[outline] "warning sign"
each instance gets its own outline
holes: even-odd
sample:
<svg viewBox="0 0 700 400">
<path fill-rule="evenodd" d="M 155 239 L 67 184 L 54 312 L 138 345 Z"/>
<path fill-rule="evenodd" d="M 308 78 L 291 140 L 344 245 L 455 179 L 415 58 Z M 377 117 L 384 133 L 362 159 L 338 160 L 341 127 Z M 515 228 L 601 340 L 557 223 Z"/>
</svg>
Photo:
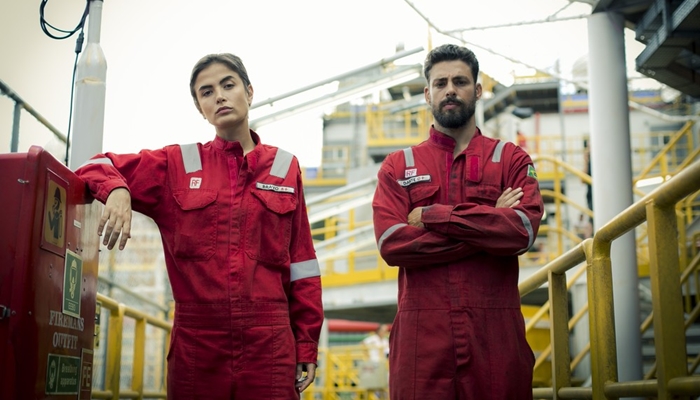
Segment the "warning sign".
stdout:
<svg viewBox="0 0 700 400">
<path fill-rule="evenodd" d="M 46 384 L 46 394 L 78 394 L 79 389 L 81 360 L 79 357 L 75 357 L 52 354 L 48 354 Z"/>
<path fill-rule="evenodd" d="M 80 309 L 82 274 L 82 258 L 78 255 L 70 250 L 66 250 L 64 274 L 63 293 L 63 305 L 62 312 L 80 319 Z"/>
<path fill-rule="evenodd" d="M 43 218 L 41 238 L 41 248 L 45 249 L 59 256 L 63 257 L 67 241 L 67 208 L 69 188 L 68 182 L 49 170 L 47 174 L 44 199 L 43 212 Z"/>
<path fill-rule="evenodd" d="M 65 237 L 66 194 L 66 189 L 60 185 L 57 181 L 50 179 L 48 181 L 45 204 L 45 210 L 43 232 L 43 240 L 60 248 L 64 247 Z"/>
</svg>

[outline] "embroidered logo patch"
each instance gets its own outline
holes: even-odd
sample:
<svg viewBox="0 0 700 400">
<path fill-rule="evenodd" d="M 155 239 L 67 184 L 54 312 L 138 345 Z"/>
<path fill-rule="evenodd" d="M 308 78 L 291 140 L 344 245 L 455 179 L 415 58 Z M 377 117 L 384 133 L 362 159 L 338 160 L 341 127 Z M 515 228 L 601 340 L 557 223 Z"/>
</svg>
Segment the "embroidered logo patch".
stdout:
<svg viewBox="0 0 700 400">
<path fill-rule="evenodd" d="M 413 168 L 415 169 L 409 169 L 405 170 L 405 178 L 408 178 L 413 177 L 417 175 L 417 169 Z"/>
<path fill-rule="evenodd" d="M 537 180 L 537 174 L 533 165 L 528 165 L 528 167 L 527 176 L 531 177 Z"/>
<path fill-rule="evenodd" d="M 292 193 L 292 195 L 295 191 L 294 187 L 281 186 L 256 182 L 256 188 L 263 190 L 265 190 L 283 193 Z"/>
<path fill-rule="evenodd" d="M 408 179 L 402 180 L 397 180 L 397 181 L 402 187 L 406 187 L 410 185 L 415 183 L 427 181 L 431 181 L 431 176 L 429 175 L 422 175 L 418 176 L 415 176 Z"/>
<path fill-rule="evenodd" d="M 202 178 L 200 177 L 192 177 L 190 180 L 190 189 L 199 189 L 201 185 L 202 181 Z"/>
</svg>

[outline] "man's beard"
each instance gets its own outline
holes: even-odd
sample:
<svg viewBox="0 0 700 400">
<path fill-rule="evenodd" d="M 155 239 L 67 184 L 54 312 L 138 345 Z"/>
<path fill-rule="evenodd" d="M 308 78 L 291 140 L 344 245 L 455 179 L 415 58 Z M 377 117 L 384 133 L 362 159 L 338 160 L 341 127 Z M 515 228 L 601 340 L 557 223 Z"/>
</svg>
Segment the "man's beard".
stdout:
<svg viewBox="0 0 700 400">
<path fill-rule="evenodd" d="M 465 126 L 470 119 L 474 116 L 476 105 L 476 96 L 469 102 L 465 102 L 456 98 L 447 99 L 440 103 L 438 107 L 432 106 L 432 112 L 435 119 L 441 126 L 450 129 L 455 129 Z M 444 111 L 441 109 L 448 104 L 457 104 L 459 107 L 455 109 Z"/>
</svg>

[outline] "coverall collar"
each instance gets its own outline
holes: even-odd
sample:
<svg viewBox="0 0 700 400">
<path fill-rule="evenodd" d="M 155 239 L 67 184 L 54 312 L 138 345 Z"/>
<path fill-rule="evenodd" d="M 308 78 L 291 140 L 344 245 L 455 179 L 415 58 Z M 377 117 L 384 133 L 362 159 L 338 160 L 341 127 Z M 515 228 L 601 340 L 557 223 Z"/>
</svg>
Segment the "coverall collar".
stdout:
<svg viewBox="0 0 700 400">
<path fill-rule="evenodd" d="M 249 171 L 254 171 L 256 167 L 261 147 L 261 141 L 259 135 L 251 129 L 249 131 L 255 145 L 253 150 L 243 157 L 243 149 L 239 141 L 229 141 L 216 136 L 212 143 L 216 149 L 226 152 L 231 152 L 236 158 L 241 157 L 245 160 Z"/>
<path fill-rule="evenodd" d="M 445 151 L 452 153 L 456 145 L 456 141 L 451 136 L 447 135 L 439 131 L 431 124 L 429 142 L 435 146 Z M 473 136 L 466 150 L 465 148 L 465 153 L 469 153 L 475 138 L 482 136 L 481 130 L 477 127 Z"/>
</svg>

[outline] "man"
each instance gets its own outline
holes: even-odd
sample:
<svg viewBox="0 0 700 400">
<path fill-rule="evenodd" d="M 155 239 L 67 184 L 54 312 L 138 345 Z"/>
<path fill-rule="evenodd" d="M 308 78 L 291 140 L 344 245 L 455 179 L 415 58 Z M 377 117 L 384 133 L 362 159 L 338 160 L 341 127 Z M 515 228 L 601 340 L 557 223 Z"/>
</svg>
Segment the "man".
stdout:
<svg viewBox="0 0 700 400">
<path fill-rule="evenodd" d="M 381 255 L 389 265 L 399 267 L 398 311 L 392 328 L 390 362 L 390 396 L 396 400 L 427 399 L 530 399 L 534 356 L 526 340 L 518 290 L 518 255 L 524 253 L 534 242 L 543 212 L 543 205 L 531 159 L 519 146 L 484 137 L 476 126 L 474 112 L 483 88 L 477 83 L 478 61 L 470 50 L 456 45 L 443 45 L 432 50 L 426 57 L 424 72 L 428 85 L 423 92 L 434 117 L 429 139 L 421 144 L 388 155 L 378 174 L 378 185 L 373 202 L 375 233 Z"/>
<path fill-rule="evenodd" d="M 248 113 L 253 97 L 253 89 L 242 61 L 233 54 L 214 54 L 203 57 L 195 66 L 191 74 L 190 89 L 196 108 L 207 121 L 215 127 L 216 135 L 213 141 L 120 155 L 108 153 L 95 156 L 77 171 L 97 199 L 106 203 L 98 229 L 99 234 L 105 233 L 103 242 L 111 250 L 118 240 L 122 250 L 130 236 L 131 208 L 152 218 L 159 227 L 165 251 L 165 259 L 176 304 L 170 351 L 168 355 L 168 399 L 236 399 L 261 400 L 298 399 L 300 393 L 314 380 L 320 331 L 323 319 L 319 266 L 315 256 L 305 204 L 298 160 L 287 152 L 261 143 L 257 134 L 248 128 Z"/>
</svg>

